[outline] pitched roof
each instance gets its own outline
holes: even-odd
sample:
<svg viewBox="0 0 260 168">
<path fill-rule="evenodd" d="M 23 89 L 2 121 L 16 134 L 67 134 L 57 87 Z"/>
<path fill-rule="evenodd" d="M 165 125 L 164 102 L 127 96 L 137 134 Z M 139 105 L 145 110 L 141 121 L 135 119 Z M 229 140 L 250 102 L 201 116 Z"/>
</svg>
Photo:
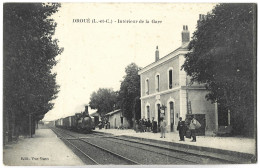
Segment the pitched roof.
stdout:
<svg viewBox="0 0 260 168">
<path fill-rule="evenodd" d="M 178 55 L 181 53 L 186 52 L 184 53 L 188 52 L 188 48 L 189 42 L 183 44 L 182 45 L 173 51 L 166 55 L 162 57 L 157 61 L 150 64 L 146 66 L 140 70 L 138 72 L 139 75 L 145 72 L 153 67 L 158 65 Z"/>
<path fill-rule="evenodd" d="M 96 112 L 98 111 L 95 112 L 88 115 L 95 117 L 93 116 L 98 116 L 100 115 Z"/>
<path fill-rule="evenodd" d="M 117 110 L 112 111 L 106 114 L 105 115 L 105 116 L 109 116 L 119 112 L 121 111 L 121 109 L 117 109 Z"/>
</svg>

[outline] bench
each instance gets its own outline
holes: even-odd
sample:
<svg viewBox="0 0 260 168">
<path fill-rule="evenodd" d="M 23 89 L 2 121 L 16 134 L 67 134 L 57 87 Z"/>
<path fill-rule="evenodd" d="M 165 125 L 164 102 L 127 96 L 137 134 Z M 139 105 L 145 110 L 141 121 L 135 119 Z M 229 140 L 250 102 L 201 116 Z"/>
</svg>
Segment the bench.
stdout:
<svg viewBox="0 0 260 168">
<path fill-rule="evenodd" d="M 219 127 L 218 131 L 215 131 L 214 133 L 219 136 L 221 136 L 230 135 L 232 132 L 232 126 L 228 125 L 230 126 L 219 126 Z"/>
</svg>

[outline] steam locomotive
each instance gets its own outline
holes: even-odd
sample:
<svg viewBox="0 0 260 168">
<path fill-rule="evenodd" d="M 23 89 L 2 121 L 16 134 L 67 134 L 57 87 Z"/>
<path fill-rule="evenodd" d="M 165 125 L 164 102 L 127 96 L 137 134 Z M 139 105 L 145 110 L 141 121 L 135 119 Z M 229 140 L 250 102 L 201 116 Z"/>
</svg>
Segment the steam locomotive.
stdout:
<svg viewBox="0 0 260 168">
<path fill-rule="evenodd" d="M 80 113 L 76 113 L 75 115 L 66 117 L 67 118 L 62 118 L 55 121 L 55 126 L 58 127 L 74 131 L 86 133 L 90 133 L 95 127 L 94 123 L 88 112 L 88 106 L 85 106 L 85 111 Z"/>
</svg>

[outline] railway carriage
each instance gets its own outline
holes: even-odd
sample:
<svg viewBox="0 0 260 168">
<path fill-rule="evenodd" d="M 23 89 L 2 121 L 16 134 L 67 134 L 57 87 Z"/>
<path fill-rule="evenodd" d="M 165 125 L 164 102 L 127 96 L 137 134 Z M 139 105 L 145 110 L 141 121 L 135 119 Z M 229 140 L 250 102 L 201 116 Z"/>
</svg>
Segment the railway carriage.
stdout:
<svg viewBox="0 0 260 168">
<path fill-rule="evenodd" d="M 88 106 L 85 106 L 85 111 L 80 113 L 76 113 L 75 115 L 66 117 L 67 118 L 62 118 L 55 121 L 55 126 L 70 130 L 78 131 L 86 133 L 90 133 L 95 127 L 94 123 L 91 117 L 89 116 L 88 111 Z"/>
<path fill-rule="evenodd" d="M 55 121 L 55 126 L 58 127 L 63 127 L 63 118 L 59 119 Z"/>
</svg>

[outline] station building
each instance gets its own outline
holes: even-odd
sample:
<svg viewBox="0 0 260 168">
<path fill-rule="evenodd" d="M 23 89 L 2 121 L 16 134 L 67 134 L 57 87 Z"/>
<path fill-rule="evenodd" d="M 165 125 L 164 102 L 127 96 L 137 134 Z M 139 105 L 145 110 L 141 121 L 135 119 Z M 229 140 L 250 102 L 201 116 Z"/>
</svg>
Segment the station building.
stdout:
<svg viewBox="0 0 260 168">
<path fill-rule="evenodd" d="M 90 116 L 93 120 L 96 127 L 97 126 L 101 120 L 101 118 L 99 114 L 96 112 L 98 111 L 95 112 L 90 114 Z"/>
<path fill-rule="evenodd" d="M 182 117 L 185 121 L 186 116 L 191 114 L 195 115 L 199 118 L 204 130 L 204 133 L 211 133 L 218 129 L 218 119 L 217 106 L 206 100 L 204 96 L 208 93 L 204 86 L 196 83 L 190 85 L 190 78 L 181 67 L 185 60 L 185 54 L 189 53 L 188 48 L 190 37 L 190 33 L 187 25 L 185 25 L 181 34 L 182 38 L 182 42 L 181 46 L 167 55 L 166 55 L 159 59 L 159 50 L 157 45 L 155 55 L 155 62 L 152 63 L 141 69 L 138 73 L 140 75 L 141 95 L 141 117 L 152 120 L 152 118 L 159 123 L 162 116 L 167 122 L 167 132 L 175 132 L 179 121 L 179 117 Z"/>
<path fill-rule="evenodd" d="M 118 129 L 119 128 L 129 128 L 129 123 L 127 119 L 125 118 L 127 117 L 124 117 L 121 109 L 117 109 L 117 110 L 112 111 L 106 114 L 105 115 L 105 116 L 109 122 L 110 124 L 110 128 Z"/>
</svg>

